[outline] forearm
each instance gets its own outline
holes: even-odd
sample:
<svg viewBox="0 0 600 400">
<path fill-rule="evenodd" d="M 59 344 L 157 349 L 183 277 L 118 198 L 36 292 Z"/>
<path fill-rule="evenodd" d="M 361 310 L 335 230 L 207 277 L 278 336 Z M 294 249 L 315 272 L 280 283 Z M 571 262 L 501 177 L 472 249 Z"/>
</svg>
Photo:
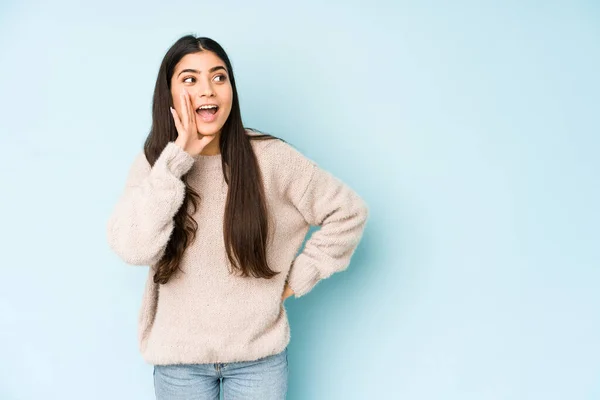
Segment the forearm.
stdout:
<svg viewBox="0 0 600 400">
<path fill-rule="evenodd" d="M 182 205 L 185 197 L 185 184 L 180 177 L 193 166 L 194 159 L 171 141 L 165 148 L 147 175 L 136 181 L 128 183 L 108 220 L 107 229 L 108 242 L 113 251 L 126 262 L 133 265 L 151 265 L 159 261 L 165 250 L 174 226 L 174 217 Z"/>
<path fill-rule="evenodd" d="M 362 198 L 347 185 L 325 170 L 315 167 L 314 173 L 303 196 L 297 203 L 297 207 L 310 225 L 321 226 L 318 230 L 314 231 L 301 252 L 293 262 L 288 280 L 290 287 L 295 291 L 295 296 L 299 297 L 309 292 L 319 281 L 347 268 L 362 236 L 369 213 L 368 207 Z"/>
</svg>

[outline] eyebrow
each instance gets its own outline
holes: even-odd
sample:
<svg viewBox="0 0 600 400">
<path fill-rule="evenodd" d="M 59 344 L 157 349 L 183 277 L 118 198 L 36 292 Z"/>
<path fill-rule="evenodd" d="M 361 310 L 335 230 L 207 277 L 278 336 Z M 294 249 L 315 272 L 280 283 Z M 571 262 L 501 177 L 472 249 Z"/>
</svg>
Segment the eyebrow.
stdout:
<svg viewBox="0 0 600 400">
<path fill-rule="evenodd" d="M 178 77 L 183 73 L 188 72 L 192 72 L 200 75 L 201 71 L 193 69 L 184 69 L 177 75 Z M 217 70 L 218 70 L 222 69 L 226 71 L 226 68 L 223 66 L 216 66 L 209 69 L 209 73 L 211 73 Z"/>
</svg>

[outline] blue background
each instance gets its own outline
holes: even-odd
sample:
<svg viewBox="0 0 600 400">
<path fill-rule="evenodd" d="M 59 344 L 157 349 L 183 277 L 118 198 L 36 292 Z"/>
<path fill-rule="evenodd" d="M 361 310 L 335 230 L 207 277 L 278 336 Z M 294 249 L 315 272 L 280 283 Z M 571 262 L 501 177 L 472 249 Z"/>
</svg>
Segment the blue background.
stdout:
<svg viewBox="0 0 600 400">
<path fill-rule="evenodd" d="M 600 6 L 594 1 L 457 1 L 306 1 L 289 4 L 278 2 L 189 1 L 3 2 L 0 11 L 0 169 L 1 189 L 0 392 L 1 399 L 153 399 L 152 367 L 143 363 L 137 349 L 136 322 L 147 267 L 127 266 L 111 253 L 106 242 L 105 222 L 125 182 L 126 173 L 149 130 L 152 91 L 162 56 L 176 39 L 189 33 L 212 37 L 223 45 L 233 61 L 245 124 L 284 138 L 357 191 L 369 203 L 371 212 L 365 235 L 347 270 L 319 283 L 306 298 L 285 300 L 291 323 L 289 399 L 474 399 L 596 399 L 600 397 L 599 203 Z"/>
</svg>

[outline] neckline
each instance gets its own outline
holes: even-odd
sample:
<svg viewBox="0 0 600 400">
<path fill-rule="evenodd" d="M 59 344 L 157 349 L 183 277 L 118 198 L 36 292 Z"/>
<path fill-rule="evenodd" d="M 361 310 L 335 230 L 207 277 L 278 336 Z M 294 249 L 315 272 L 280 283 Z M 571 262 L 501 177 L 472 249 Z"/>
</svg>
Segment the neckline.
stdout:
<svg viewBox="0 0 600 400">
<path fill-rule="evenodd" d="M 203 169 L 216 169 L 222 167 L 222 153 L 212 155 L 202 155 L 200 154 L 194 157 L 195 163 Z"/>
<path fill-rule="evenodd" d="M 200 155 L 194 156 L 195 162 L 200 168 L 205 170 L 220 169 L 222 168 L 222 152 L 214 155 Z M 260 136 L 260 133 L 256 133 L 249 130 L 245 127 L 245 132 L 250 136 L 255 134 Z"/>
</svg>

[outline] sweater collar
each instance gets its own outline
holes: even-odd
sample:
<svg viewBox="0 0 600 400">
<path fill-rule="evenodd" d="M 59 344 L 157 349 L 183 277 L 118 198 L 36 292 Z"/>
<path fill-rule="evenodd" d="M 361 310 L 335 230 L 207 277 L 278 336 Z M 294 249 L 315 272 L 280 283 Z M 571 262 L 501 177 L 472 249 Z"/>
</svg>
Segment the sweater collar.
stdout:
<svg viewBox="0 0 600 400">
<path fill-rule="evenodd" d="M 195 156 L 195 164 L 202 169 L 211 169 L 209 170 L 221 168 L 222 162 L 222 158 L 221 153 L 214 155 L 199 155 Z"/>
</svg>

